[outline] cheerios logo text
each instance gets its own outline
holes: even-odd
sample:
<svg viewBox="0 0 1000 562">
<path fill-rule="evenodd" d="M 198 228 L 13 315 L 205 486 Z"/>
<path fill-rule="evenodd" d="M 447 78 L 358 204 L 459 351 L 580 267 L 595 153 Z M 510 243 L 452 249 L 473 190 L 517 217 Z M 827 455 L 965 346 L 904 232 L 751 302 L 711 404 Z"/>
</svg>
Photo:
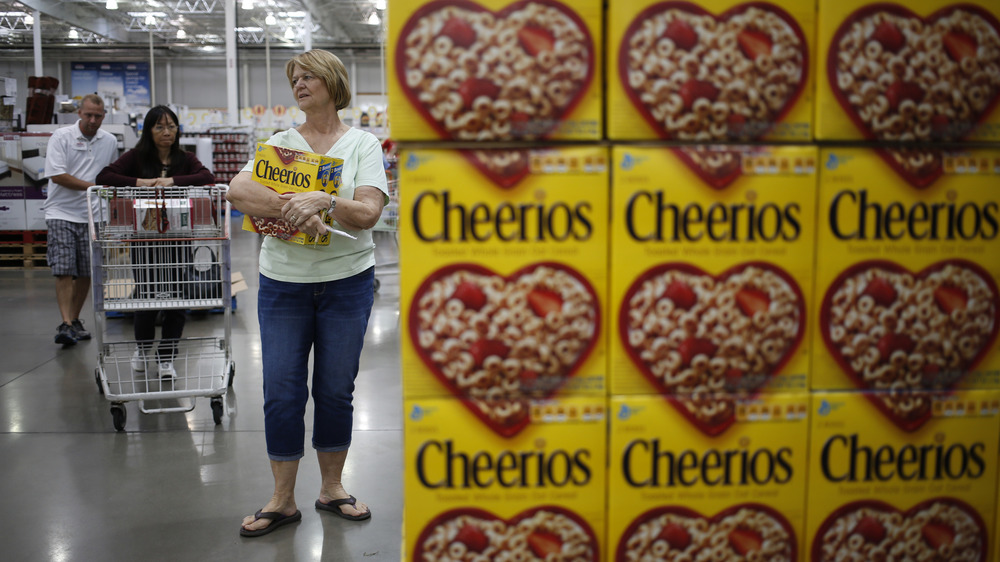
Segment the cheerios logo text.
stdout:
<svg viewBox="0 0 1000 562">
<path fill-rule="evenodd" d="M 659 439 L 644 440 L 640 439 L 629 443 L 622 456 L 622 469 L 626 481 L 633 487 L 660 487 L 691 486 L 701 483 L 711 486 L 739 486 L 787 483 L 793 477 L 792 457 L 793 451 L 786 446 L 773 451 L 766 448 L 755 449 L 710 449 L 701 452 L 689 449 L 678 451 L 670 450 L 662 446 Z"/>
<path fill-rule="evenodd" d="M 467 452 L 457 451 L 453 441 L 430 440 L 421 446 L 416 455 L 417 475 L 422 485 L 428 488 L 485 488 L 495 485 L 505 488 L 534 488 L 574 486 L 583 486 L 589 482 L 592 475 L 590 450 L 582 449 L 571 451 L 560 449 L 551 450 L 513 451 L 506 450 L 495 454 L 487 451 Z"/>
<path fill-rule="evenodd" d="M 310 176 L 293 168 L 291 169 L 274 166 L 266 159 L 258 159 L 255 164 L 254 173 L 255 177 L 297 187 L 307 191 L 310 188 L 311 180 Z"/>
<path fill-rule="evenodd" d="M 503 202 L 494 207 L 484 203 L 465 204 L 452 202 L 449 191 L 436 192 L 423 192 L 416 197 L 413 204 L 412 223 L 415 233 L 421 240 L 429 242 L 473 241 L 480 242 L 496 239 L 504 242 L 585 241 L 590 239 L 593 233 L 592 206 L 587 202 L 522 203 L 514 202 Z"/>
<path fill-rule="evenodd" d="M 908 444 L 896 448 L 890 445 L 872 446 L 861 444 L 857 434 L 832 436 L 822 445 L 820 461 L 822 472 L 826 479 L 833 482 L 859 482 L 888 481 L 894 479 L 906 481 L 975 479 L 982 476 L 986 467 L 984 455 L 985 445 L 981 442 L 944 444 Z"/>
<path fill-rule="evenodd" d="M 921 201 L 906 207 L 903 203 L 896 201 L 884 203 L 870 200 L 868 189 L 840 191 L 834 195 L 829 208 L 829 225 L 834 237 L 843 240 L 897 240 L 905 238 L 913 240 L 994 240 L 998 233 L 998 203 L 993 201 L 984 203 L 947 201 L 927 202 Z"/>
<path fill-rule="evenodd" d="M 789 203 L 783 207 L 773 203 L 737 203 L 733 204 L 713 203 L 706 208 L 698 203 L 679 204 L 668 201 L 663 191 L 638 191 L 629 198 L 625 212 L 625 221 L 630 237 L 636 240 L 660 242 L 696 241 L 706 238 L 716 242 L 733 241 L 755 242 L 792 241 L 798 239 L 801 233 L 800 215 L 801 209 L 798 203 Z"/>
</svg>

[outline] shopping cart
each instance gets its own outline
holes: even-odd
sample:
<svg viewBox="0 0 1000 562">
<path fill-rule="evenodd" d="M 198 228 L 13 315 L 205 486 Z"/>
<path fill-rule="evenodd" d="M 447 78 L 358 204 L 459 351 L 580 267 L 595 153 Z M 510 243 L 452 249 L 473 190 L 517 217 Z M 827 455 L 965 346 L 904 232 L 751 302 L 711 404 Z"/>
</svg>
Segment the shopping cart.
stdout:
<svg viewBox="0 0 1000 562">
<path fill-rule="evenodd" d="M 377 239 L 375 233 L 386 233 L 384 236 L 390 239 L 395 250 L 396 260 L 387 262 L 379 261 L 376 266 L 374 288 L 377 293 L 380 287 L 379 274 L 398 274 L 398 256 L 399 246 L 398 241 L 399 219 L 399 209 L 398 180 L 389 180 L 388 185 L 390 201 L 384 206 L 381 216 L 373 229 L 373 239 Z"/>
<path fill-rule="evenodd" d="M 89 188 L 92 279 L 98 361 L 95 376 L 99 390 L 110 402 L 114 429 L 124 431 L 126 419 L 125 401 L 138 401 L 142 414 L 193 411 L 196 397 L 210 397 L 214 421 L 219 425 L 226 405 L 225 395 L 235 375 L 231 346 L 230 206 L 226 198 L 227 185 L 195 187 L 117 187 L 93 186 Z M 152 365 L 142 372 L 132 370 L 131 359 L 139 343 L 135 340 L 105 341 L 105 317 L 108 312 L 178 309 L 222 309 L 224 336 L 185 338 L 166 344 L 175 346 L 176 377 L 162 379 Z M 162 347 L 162 339 L 144 343 Z M 158 407 L 146 406 L 155 399 Z"/>
</svg>

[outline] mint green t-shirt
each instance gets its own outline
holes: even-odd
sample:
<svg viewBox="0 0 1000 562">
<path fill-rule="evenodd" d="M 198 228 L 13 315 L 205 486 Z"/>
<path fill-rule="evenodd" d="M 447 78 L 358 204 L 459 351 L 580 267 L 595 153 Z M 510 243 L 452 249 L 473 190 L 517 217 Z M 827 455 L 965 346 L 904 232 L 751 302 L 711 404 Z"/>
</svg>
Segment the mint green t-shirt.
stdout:
<svg viewBox="0 0 1000 562">
<path fill-rule="evenodd" d="M 329 246 L 304 245 L 288 242 L 269 236 L 264 238 L 259 260 L 260 273 L 273 280 L 301 283 L 323 282 L 345 278 L 358 274 L 375 265 L 373 240 L 371 230 L 350 230 L 334 222 L 334 227 L 356 236 L 356 240 L 332 234 Z M 342 183 L 337 196 L 352 200 L 357 185 L 372 186 L 382 191 L 388 203 L 388 189 L 383 162 L 381 146 L 377 138 L 369 133 L 351 127 L 325 155 L 343 160 Z M 297 130 L 291 129 L 274 134 L 265 144 L 312 152 L 312 149 Z M 242 170 L 252 171 L 253 159 Z"/>
</svg>

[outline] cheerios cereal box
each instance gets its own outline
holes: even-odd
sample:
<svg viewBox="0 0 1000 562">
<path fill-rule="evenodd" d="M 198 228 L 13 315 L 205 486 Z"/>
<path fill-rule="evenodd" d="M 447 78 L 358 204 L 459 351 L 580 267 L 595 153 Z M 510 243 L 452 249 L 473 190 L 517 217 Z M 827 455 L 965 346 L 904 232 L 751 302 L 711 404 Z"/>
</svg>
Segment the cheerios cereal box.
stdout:
<svg viewBox="0 0 1000 562">
<path fill-rule="evenodd" d="M 736 403 L 736 417 L 730 428 L 720 435 L 708 436 L 692 431 L 664 431 L 686 425 L 682 412 L 685 406 L 679 397 L 655 395 L 612 397 L 609 404 L 608 541 L 606 560 L 616 562 L 647 560 L 806 560 L 805 519 L 809 425 L 808 420 L 809 394 L 769 394 L 750 399 L 730 399 Z"/>
<path fill-rule="evenodd" d="M 271 145 L 264 143 L 257 143 L 253 162 L 252 175 L 253 179 L 279 193 L 292 193 L 321 190 L 335 196 L 341 184 L 343 160 L 319 154 Z M 330 233 L 325 233 L 319 237 L 314 237 L 298 230 L 283 219 L 278 218 L 244 215 L 242 229 L 269 236 L 276 237 L 289 242 L 305 245 L 329 245 Z M 333 227 L 333 218 L 324 216 L 324 221 L 329 226 Z"/>
<path fill-rule="evenodd" d="M 812 396 L 806 547 L 813 562 L 829 562 L 841 560 L 989 560 L 994 541 L 998 442 L 1000 438 L 1000 392 L 992 390 L 939 393 L 905 391 L 892 395 L 875 392 L 815 392 Z M 929 403 L 930 419 L 920 427 L 910 431 L 886 420 L 871 402 L 887 399 Z"/>
<path fill-rule="evenodd" d="M 809 359 L 807 301 L 812 292 L 817 150 L 807 146 L 699 146 L 665 147 L 616 146 L 613 151 L 611 289 L 608 305 L 611 394 L 698 394 L 722 392 L 751 396 L 759 392 L 803 392 L 808 389 Z M 731 411 L 724 417 L 711 420 L 712 425 L 731 420 Z"/>
<path fill-rule="evenodd" d="M 877 141 L 953 142 L 967 140 L 1000 141 L 1000 112 L 997 107 L 1000 90 L 1000 3 L 993 0 L 963 0 L 959 1 L 919 0 L 876 2 L 861 0 L 819 0 L 816 120 L 817 138 L 825 140 L 858 139 Z"/>
<path fill-rule="evenodd" d="M 506 438 L 481 429 L 466 406 L 454 398 L 406 400 L 404 428 L 404 560 L 501 560 L 500 553 L 512 560 L 600 560 L 604 547 L 605 521 L 607 401 L 602 397 L 574 397 L 530 402 L 528 426 L 518 436 Z"/>
<path fill-rule="evenodd" d="M 602 0 L 395 0 L 388 24 L 387 72 L 389 100 L 389 122 L 394 140 L 512 141 L 531 140 L 597 140 L 603 137 L 603 82 L 602 78 L 603 8 Z"/>
<path fill-rule="evenodd" d="M 1000 150 L 947 151 L 912 149 L 905 152 L 856 148 L 829 148 L 821 151 L 817 246 L 817 259 L 812 381 L 814 389 L 911 390 L 950 390 L 962 388 L 1000 388 L 1000 351 L 996 346 L 1000 269 L 1000 192 L 996 189 L 1000 176 Z M 919 423 L 922 414 L 885 407 L 885 415 L 902 423 Z M 910 173 L 893 167 L 900 162 L 913 164 Z"/>
<path fill-rule="evenodd" d="M 771 2 L 745 2 L 738 0 L 667 1 L 649 0 L 616 0 L 608 11 L 607 70 L 607 136 L 614 140 L 661 140 L 712 142 L 775 140 L 809 142 L 812 138 L 815 54 L 815 3 L 778 0 Z"/>
<path fill-rule="evenodd" d="M 515 405 L 485 412 L 477 410 L 486 424 L 500 432 L 515 431 L 523 421 L 522 401 L 568 394 L 606 395 L 606 330 L 603 314 L 607 291 L 608 192 L 608 149 L 597 146 L 510 150 L 404 150 L 400 156 L 400 268 L 403 386 L 404 398 L 452 396 Z"/>
</svg>

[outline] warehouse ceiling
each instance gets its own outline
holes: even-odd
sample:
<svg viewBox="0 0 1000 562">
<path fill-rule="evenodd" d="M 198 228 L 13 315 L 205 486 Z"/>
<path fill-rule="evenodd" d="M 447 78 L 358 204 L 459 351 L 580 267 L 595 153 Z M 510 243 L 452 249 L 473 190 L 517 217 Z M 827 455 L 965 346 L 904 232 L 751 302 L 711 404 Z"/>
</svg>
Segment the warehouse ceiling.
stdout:
<svg viewBox="0 0 1000 562">
<path fill-rule="evenodd" d="M 311 42 L 314 47 L 378 49 L 382 40 L 386 0 L 29 0 L 11 1 L 1 0 L 0 5 L 0 49 L 33 49 L 34 27 L 40 27 L 43 52 L 47 47 L 58 49 L 83 47 L 132 48 L 149 49 L 151 37 L 154 47 L 180 53 L 191 52 L 218 53 L 224 51 L 226 28 L 225 3 L 235 1 L 236 37 L 239 47 L 302 47 L 306 42 L 306 33 L 311 30 Z M 36 10 L 40 13 L 37 20 L 33 17 Z"/>
</svg>

